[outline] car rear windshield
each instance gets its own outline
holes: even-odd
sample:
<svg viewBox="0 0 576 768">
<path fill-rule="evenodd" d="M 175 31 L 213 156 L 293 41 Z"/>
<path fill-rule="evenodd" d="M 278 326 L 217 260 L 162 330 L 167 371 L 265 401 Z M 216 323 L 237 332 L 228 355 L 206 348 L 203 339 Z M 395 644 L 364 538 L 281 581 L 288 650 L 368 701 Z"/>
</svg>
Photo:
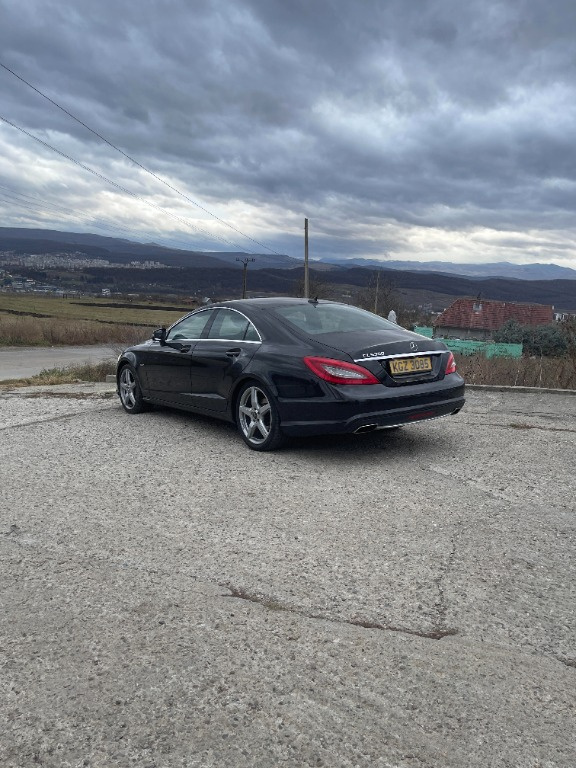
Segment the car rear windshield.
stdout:
<svg viewBox="0 0 576 768">
<path fill-rule="evenodd" d="M 274 309 L 275 314 L 300 330 L 310 335 L 318 335 L 326 333 L 342 333 L 359 331 L 386 330 L 398 329 L 397 325 L 373 313 L 350 306 L 335 304 L 308 303 L 278 307 Z"/>
</svg>

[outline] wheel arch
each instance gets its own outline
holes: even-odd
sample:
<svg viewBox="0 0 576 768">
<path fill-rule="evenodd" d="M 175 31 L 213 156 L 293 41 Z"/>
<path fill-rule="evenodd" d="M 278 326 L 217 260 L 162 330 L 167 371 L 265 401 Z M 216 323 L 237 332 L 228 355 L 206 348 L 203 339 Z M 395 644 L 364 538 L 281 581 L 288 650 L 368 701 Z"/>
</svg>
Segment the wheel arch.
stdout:
<svg viewBox="0 0 576 768">
<path fill-rule="evenodd" d="M 247 373 L 236 381 L 233 388 L 230 399 L 230 413 L 233 423 L 237 424 L 237 405 L 241 390 L 247 384 L 253 382 L 264 387 L 270 391 L 277 401 L 278 399 L 278 393 L 273 383 L 266 378 L 256 373 Z"/>
<path fill-rule="evenodd" d="M 132 352 L 124 352 L 118 359 L 116 367 L 116 379 L 118 383 L 120 373 L 123 367 L 128 364 L 136 371 L 138 368 L 136 355 Z"/>
</svg>

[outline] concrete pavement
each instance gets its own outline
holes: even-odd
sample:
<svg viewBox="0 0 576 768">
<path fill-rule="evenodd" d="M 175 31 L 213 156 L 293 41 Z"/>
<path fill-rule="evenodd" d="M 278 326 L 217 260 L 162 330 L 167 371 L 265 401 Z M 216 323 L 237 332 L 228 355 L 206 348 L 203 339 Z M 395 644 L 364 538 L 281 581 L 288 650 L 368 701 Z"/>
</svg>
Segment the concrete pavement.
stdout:
<svg viewBox="0 0 576 768">
<path fill-rule="evenodd" d="M 575 476 L 571 469 L 576 439 L 576 397 L 472 390 L 460 415 L 390 433 L 296 441 L 274 455 L 251 453 L 227 424 L 165 410 L 128 417 L 109 389 L 3 393 L 0 420 L 0 574 L 2 579 L 0 710 L 0 764 L 9 768 L 29 766 L 203 766 L 325 766 L 569 768 L 576 765 L 574 718 L 576 710 L 576 573 Z"/>
</svg>

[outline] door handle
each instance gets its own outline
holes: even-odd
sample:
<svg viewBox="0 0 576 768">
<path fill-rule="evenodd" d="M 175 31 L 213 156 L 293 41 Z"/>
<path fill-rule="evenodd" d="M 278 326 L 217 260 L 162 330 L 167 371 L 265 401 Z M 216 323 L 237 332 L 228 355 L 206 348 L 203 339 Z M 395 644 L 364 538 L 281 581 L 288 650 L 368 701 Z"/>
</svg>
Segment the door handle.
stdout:
<svg viewBox="0 0 576 768">
<path fill-rule="evenodd" d="M 189 352 L 191 348 L 191 345 L 182 345 L 179 349 L 180 352 L 183 353 Z"/>
<path fill-rule="evenodd" d="M 232 349 L 231 349 L 226 352 L 226 356 L 231 357 L 229 358 L 234 358 L 240 355 L 242 349 L 238 348 L 234 348 Z"/>
</svg>

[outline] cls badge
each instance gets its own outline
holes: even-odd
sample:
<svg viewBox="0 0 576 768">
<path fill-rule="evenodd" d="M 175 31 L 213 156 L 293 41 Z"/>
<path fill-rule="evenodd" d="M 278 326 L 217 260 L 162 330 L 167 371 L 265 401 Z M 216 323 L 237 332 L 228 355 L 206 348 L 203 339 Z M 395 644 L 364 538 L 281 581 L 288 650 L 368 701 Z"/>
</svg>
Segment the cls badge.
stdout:
<svg viewBox="0 0 576 768">
<path fill-rule="evenodd" d="M 417 351 L 418 349 L 418 345 L 417 343 L 412 341 L 411 343 L 410 341 L 410 349 L 413 351 Z"/>
</svg>

